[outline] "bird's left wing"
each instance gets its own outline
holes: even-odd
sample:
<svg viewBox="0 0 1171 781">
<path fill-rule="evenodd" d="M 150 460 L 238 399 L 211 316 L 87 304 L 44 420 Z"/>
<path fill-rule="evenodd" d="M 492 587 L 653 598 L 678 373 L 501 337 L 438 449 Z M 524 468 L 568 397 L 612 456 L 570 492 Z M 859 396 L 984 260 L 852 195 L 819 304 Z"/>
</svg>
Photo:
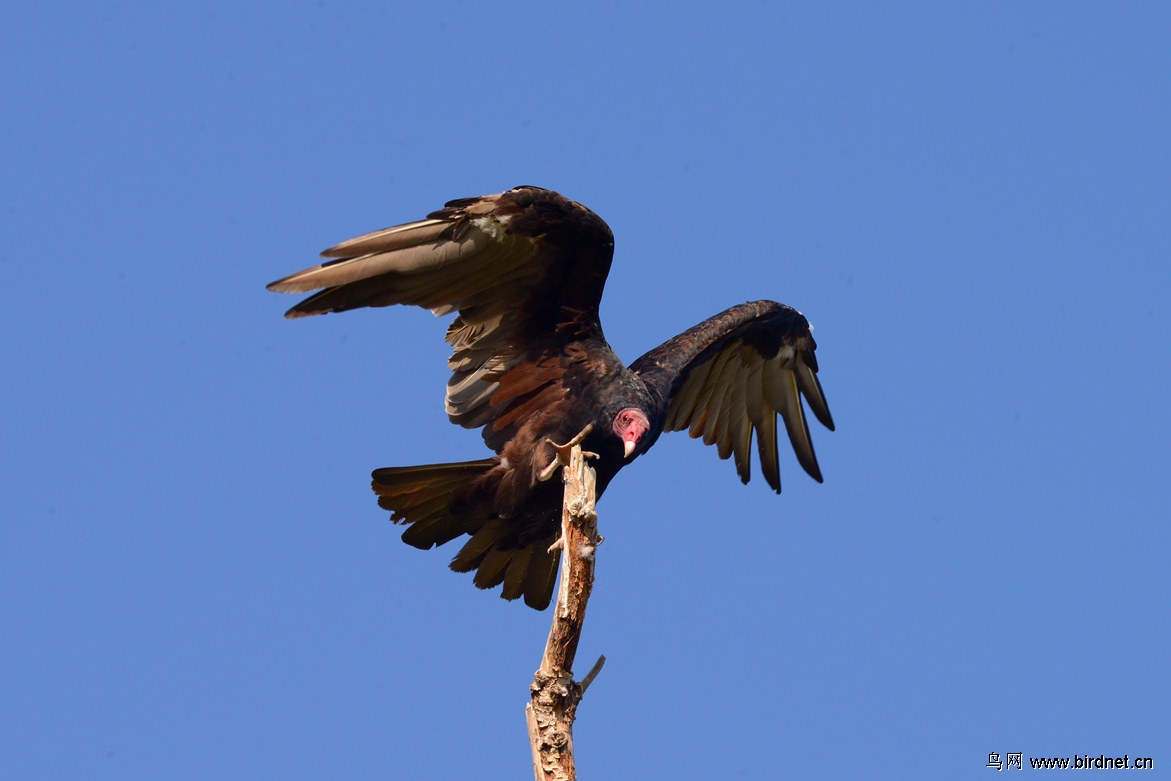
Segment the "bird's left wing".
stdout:
<svg viewBox="0 0 1171 781">
<path fill-rule="evenodd" d="M 758 301 L 735 306 L 703 322 L 640 357 L 630 367 L 666 405 L 665 431 L 688 429 L 691 438 L 703 437 L 704 444 L 716 445 L 721 459 L 735 455 L 736 470 L 745 484 L 750 478 L 751 442 L 755 432 L 764 477 L 773 490 L 781 491 L 777 446 L 776 416 L 780 414 L 799 463 L 818 483 L 822 481 L 802 403 L 802 396 L 819 421 L 832 431 L 834 426 L 817 374 L 816 347 L 808 323 L 798 310 L 770 301 Z"/>
</svg>

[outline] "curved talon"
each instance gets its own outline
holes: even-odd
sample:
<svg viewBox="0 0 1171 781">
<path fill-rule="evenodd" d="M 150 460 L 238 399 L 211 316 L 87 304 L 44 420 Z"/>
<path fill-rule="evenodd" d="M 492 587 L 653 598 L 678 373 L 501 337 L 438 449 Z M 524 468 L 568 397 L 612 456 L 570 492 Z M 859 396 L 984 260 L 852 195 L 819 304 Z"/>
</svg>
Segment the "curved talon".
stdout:
<svg viewBox="0 0 1171 781">
<path fill-rule="evenodd" d="M 560 445 L 547 437 L 546 441 L 555 450 L 555 457 L 538 475 L 538 480 L 544 482 L 550 479 L 558 467 L 568 465 L 572 448 L 580 444 L 592 430 L 594 424 L 590 423 L 568 442 Z M 590 458 L 598 458 L 597 453 L 583 451 L 583 457 Z"/>
<path fill-rule="evenodd" d="M 556 455 L 552 461 L 539 473 L 537 477 L 538 481 L 543 482 L 548 481 L 560 466 L 562 466 L 560 455 Z"/>
</svg>

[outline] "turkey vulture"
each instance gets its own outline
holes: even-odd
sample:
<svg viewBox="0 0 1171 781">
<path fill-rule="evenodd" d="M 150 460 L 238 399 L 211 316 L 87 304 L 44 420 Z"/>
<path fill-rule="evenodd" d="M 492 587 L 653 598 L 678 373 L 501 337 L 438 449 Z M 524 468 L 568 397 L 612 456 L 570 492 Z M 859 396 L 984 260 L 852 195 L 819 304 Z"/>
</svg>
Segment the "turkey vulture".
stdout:
<svg viewBox="0 0 1171 781">
<path fill-rule="evenodd" d="M 801 312 L 769 300 L 736 305 L 673 338 L 625 367 L 606 342 L 599 320 L 599 304 L 613 255 L 613 235 L 604 221 L 588 209 L 549 190 L 524 185 L 497 195 L 455 200 L 422 220 L 353 238 L 324 251 L 325 263 L 273 282 L 267 289 L 285 294 L 318 291 L 286 312 L 288 318 L 399 304 L 421 306 L 439 315 L 458 313 L 445 335 L 453 350 L 445 406 L 453 423 L 482 430 L 483 441 L 496 455 L 481 460 L 374 470 L 372 486 L 392 521 L 407 524 L 402 540 L 423 550 L 471 535 L 449 565 L 457 572 L 475 571 L 474 584 L 484 589 L 503 584 L 502 597 L 542 610 L 550 601 L 560 555 L 552 546 L 560 532 L 562 483 L 538 478 L 555 457 L 552 442 L 565 443 L 589 424 L 594 424 L 582 447 L 594 453 L 599 497 L 619 470 L 650 448 L 662 431 L 684 430 L 717 447 L 720 458 L 733 457 L 741 482 L 749 482 L 752 439 L 755 433 L 764 480 L 780 493 L 776 415 L 780 414 L 800 465 L 818 482 L 822 482 L 800 397 L 830 431 L 834 427 L 818 378 L 814 339 Z"/>
</svg>

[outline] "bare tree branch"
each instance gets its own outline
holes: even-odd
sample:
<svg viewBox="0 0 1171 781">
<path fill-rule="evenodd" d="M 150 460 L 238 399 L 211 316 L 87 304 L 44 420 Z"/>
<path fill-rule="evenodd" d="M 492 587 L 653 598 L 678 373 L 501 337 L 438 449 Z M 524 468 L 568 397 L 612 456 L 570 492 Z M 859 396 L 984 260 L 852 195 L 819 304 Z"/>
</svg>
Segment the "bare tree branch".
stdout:
<svg viewBox="0 0 1171 781">
<path fill-rule="evenodd" d="M 597 532 L 595 473 L 586 463 L 580 444 L 589 431 L 589 426 L 567 444 L 558 447 L 558 462 L 563 465 L 564 491 L 561 538 L 557 543 L 563 550 L 559 589 L 549 636 L 540 667 L 531 686 L 531 701 L 526 707 L 526 718 L 532 748 L 535 781 L 576 781 L 573 752 L 572 726 L 582 694 L 601 668 L 605 657 L 600 658 L 581 684 L 572 679 L 572 669 L 585 615 L 586 606 L 593 584 L 596 546 L 602 541 Z"/>
</svg>

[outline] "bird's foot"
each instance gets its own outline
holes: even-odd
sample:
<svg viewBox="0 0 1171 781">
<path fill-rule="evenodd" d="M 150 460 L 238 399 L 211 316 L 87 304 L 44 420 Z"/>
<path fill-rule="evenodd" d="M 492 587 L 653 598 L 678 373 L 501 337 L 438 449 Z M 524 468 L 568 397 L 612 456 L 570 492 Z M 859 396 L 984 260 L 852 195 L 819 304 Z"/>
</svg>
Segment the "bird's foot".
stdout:
<svg viewBox="0 0 1171 781">
<path fill-rule="evenodd" d="M 593 424 L 586 424 L 586 427 L 565 444 L 559 444 L 550 439 L 546 440 L 555 452 L 554 459 L 538 474 L 538 480 L 542 482 L 549 480 L 559 467 L 568 465 L 572 449 L 581 443 L 592 430 Z M 583 456 L 587 458 L 597 458 L 598 454 L 583 450 Z"/>
</svg>

